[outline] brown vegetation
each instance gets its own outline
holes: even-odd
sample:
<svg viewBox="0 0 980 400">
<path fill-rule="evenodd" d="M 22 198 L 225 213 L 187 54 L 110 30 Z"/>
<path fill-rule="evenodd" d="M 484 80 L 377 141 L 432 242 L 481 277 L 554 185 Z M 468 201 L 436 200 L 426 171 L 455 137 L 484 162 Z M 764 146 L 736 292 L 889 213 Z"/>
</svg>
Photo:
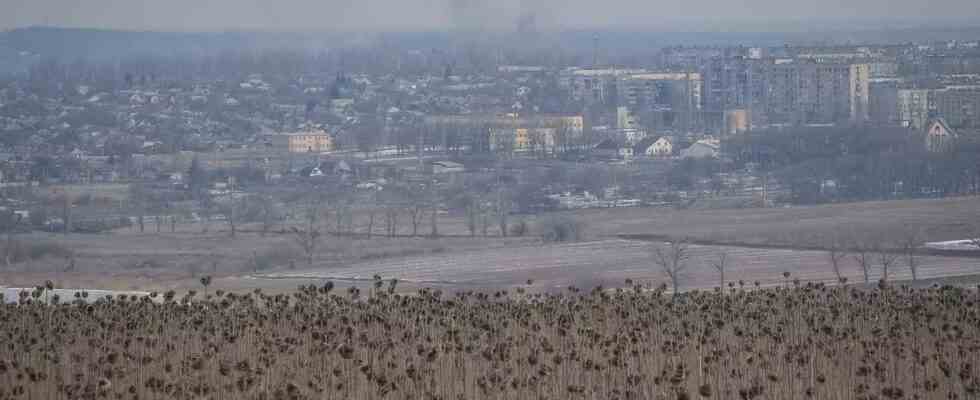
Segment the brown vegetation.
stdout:
<svg viewBox="0 0 980 400">
<path fill-rule="evenodd" d="M 243 399 L 530 399 L 708 399 L 903 399 L 973 398 L 980 388 L 976 362 L 980 337 L 976 291 L 944 287 L 919 290 L 884 286 L 873 290 L 798 284 L 788 288 L 687 293 L 671 301 L 661 289 L 649 290 L 636 286 L 626 290 L 581 292 L 574 288 L 560 295 L 530 295 L 520 288 L 514 293 L 462 293 L 450 298 L 437 291 L 421 290 L 415 295 L 397 295 L 395 284 L 376 277 L 370 295 L 364 296 L 353 287 L 344 294 L 333 293 L 333 285 L 301 287 L 294 295 L 232 294 L 217 291 L 201 300 L 192 293 L 177 299 L 173 293 L 92 301 L 79 294 L 72 304 L 45 307 L 45 287 L 22 293 L 18 304 L 0 305 L 4 334 L 0 336 L 0 399 L 38 398 Z"/>
</svg>

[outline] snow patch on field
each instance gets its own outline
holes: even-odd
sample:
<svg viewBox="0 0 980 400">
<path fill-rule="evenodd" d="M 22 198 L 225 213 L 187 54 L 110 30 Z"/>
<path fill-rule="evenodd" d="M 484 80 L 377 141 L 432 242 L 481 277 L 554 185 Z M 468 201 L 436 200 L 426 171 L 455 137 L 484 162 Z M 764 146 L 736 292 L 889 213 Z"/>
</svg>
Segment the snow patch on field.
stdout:
<svg viewBox="0 0 980 400">
<path fill-rule="evenodd" d="M 925 243 L 925 247 L 929 249 L 953 251 L 973 251 L 980 250 L 974 242 L 973 240 L 968 239 L 959 240 L 938 242 Z"/>
</svg>

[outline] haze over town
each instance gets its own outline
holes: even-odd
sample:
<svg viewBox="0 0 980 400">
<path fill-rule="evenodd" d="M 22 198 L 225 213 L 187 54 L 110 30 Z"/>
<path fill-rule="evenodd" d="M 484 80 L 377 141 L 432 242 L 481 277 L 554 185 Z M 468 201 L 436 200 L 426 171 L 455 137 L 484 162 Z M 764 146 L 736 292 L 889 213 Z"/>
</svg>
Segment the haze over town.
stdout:
<svg viewBox="0 0 980 400">
<path fill-rule="evenodd" d="M 698 0 L 686 2 L 624 0 L 604 2 L 585 1 L 525 0 L 482 1 L 478 0 L 412 0 L 402 1 L 380 0 L 355 1 L 341 0 L 285 0 L 276 2 L 224 0 L 194 1 L 187 0 L 159 1 L 90 0 L 84 2 L 65 0 L 2 0 L 0 7 L 5 11 L 0 18 L 0 29 L 33 26 L 50 26 L 140 30 L 187 31 L 258 30 L 272 31 L 331 30 L 367 31 L 380 30 L 503 29 L 511 27 L 514 20 L 524 15 L 534 15 L 541 26 L 552 29 L 601 28 L 655 30 L 706 31 L 735 29 L 756 31 L 803 30 L 832 26 L 857 29 L 924 25 L 967 24 L 980 13 L 975 4 L 965 0 L 943 0 L 934 2 L 869 0 L 855 2 L 837 1 L 832 2 L 757 0 L 734 2 L 711 0 Z"/>
</svg>

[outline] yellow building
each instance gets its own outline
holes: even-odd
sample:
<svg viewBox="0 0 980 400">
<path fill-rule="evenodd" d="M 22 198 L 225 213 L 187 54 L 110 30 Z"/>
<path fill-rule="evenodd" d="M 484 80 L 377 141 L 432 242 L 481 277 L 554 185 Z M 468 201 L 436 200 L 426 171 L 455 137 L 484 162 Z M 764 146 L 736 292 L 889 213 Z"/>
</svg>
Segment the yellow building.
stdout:
<svg viewBox="0 0 980 400">
<path fill-rule="evenodd" d="M 546 115 L 524 116 L 516 114 L 505 114 L 503 115 L 483 115 L 471 116 L 453 115 L 431 116 L 426 117 L 426 124 L 448 126 L 457 125 L 486 127 L 489 134 L 489 150 L 502 153 L 522 152 L 545 153 L 551 153 L 557 150 L 590 145 L 582 142 L 585 125 L 583 116 L 579 115 L 566 116 L 562 115 Z"/>
<path fill-rule="evenodd" d="M 490 151 L 507 153 L 512 152 L 531 152 L 550 153 L 555 151 L 556 138 L 557 132 L 556 128 L 490 128 Z"/>
<path fill-rule="evenodd" d="M 282 133 L 266 135 L 266 142 L 274 148 L 278 150 L 287 151 L 293 153 L 314 153 L 332 151 L 334 146 L 332 137 L 324 131 L 311 131 L 292 133 Z"/>
</svg>

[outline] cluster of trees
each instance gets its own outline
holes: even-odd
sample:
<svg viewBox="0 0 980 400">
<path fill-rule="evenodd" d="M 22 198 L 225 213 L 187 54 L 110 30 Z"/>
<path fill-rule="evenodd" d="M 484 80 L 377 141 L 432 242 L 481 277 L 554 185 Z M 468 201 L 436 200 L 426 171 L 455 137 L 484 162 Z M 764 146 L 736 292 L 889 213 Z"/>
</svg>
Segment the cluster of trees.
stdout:
<svg viewBox="0 0 980 400">
<path fill-rule="evenodd" d="M 788 188 L 793 202 L 807 204 L 827 202 L 927 197 L 940 197 L 977 192 L 980 187 L 980 142 L 971 137 L 960 137 L 947 152 L 930 152 L 926 150 L 924 134 L 899 128 L 864 127 L 800 128 L 750 133 L 730 139 L 724 143 L 724 151 L 735 161 L 736 167 L 744 167 L 751 163 L 766 173 L 770 173 Z"/>
</svg>

